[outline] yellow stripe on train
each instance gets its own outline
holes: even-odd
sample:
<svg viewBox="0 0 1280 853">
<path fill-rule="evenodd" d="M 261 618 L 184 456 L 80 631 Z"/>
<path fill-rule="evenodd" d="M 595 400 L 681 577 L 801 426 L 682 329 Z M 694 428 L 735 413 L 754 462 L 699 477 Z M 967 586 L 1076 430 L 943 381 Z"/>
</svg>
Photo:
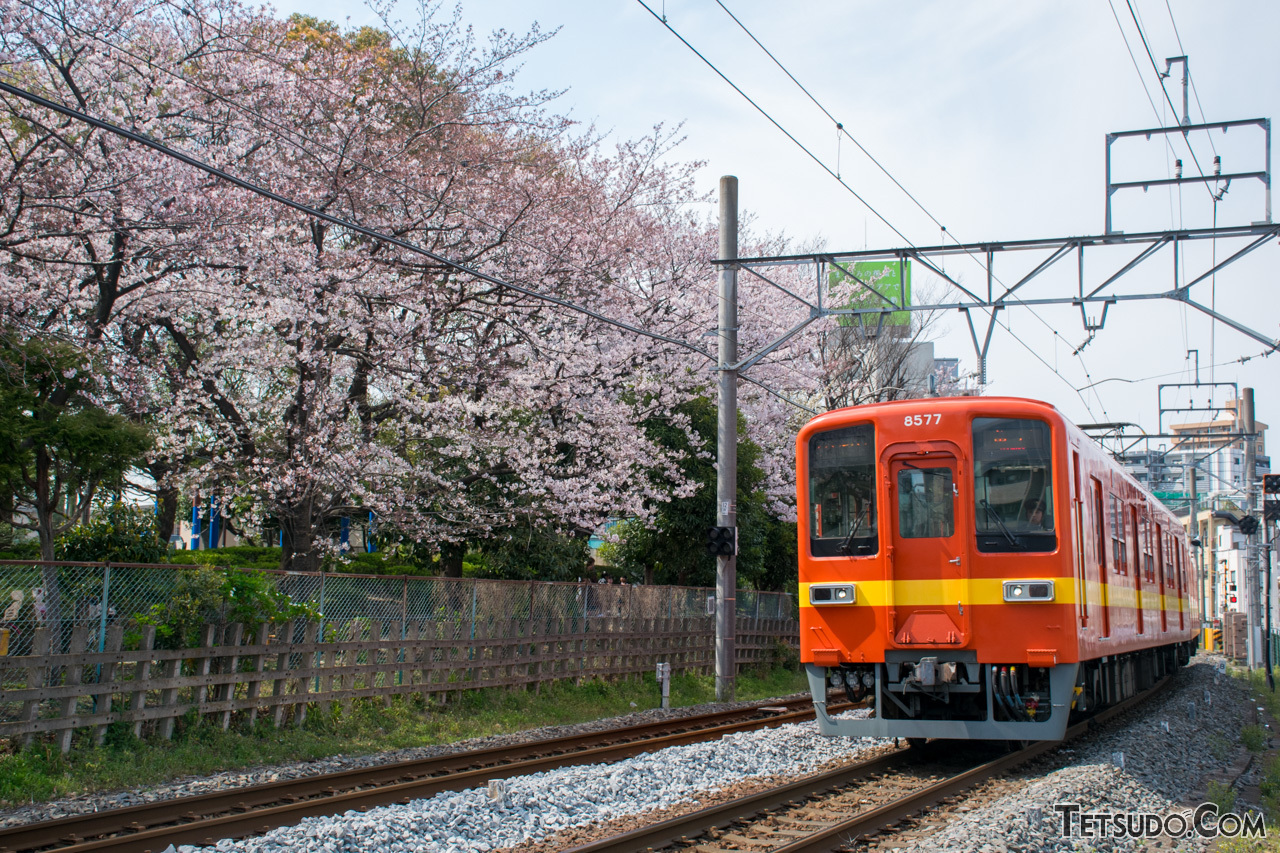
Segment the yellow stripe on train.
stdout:
<svg viewBox="0 0 1280 853">
<path fill-rule="evenodd" d="M 1003 585 L 1010 578 L 971 578 L 889 581 L 879 580 L 837 581 L 854 585 L 856 589 L 854 606 L 886 607 L 891 606 L 952 606 L 958 603 L 965 605 L 1005 605 Z M 1133 608 L 1137 602 L 1133 588 L 1090 582 L 1087 587 L 1089 605 L 1102 606 L 1104 602 L 1114 608 Z M 1075 604 L 1077 599 L 1075 577 L 1053 577 L 1049 578 L 1021 578 L 1017 580 L 1046 580 L 1054 582 L 1054 604 Z M 1143 610 L 1179 612 L 1181 599 L 1145 588 L 1142 592 Z M 809 598 L 810 583 L 800 583 L 799 588 L 800 607 L 814 607 Z M 1019 602 L 1018 605 L 1037 606 L 1037 602 Z"/>
</svg>

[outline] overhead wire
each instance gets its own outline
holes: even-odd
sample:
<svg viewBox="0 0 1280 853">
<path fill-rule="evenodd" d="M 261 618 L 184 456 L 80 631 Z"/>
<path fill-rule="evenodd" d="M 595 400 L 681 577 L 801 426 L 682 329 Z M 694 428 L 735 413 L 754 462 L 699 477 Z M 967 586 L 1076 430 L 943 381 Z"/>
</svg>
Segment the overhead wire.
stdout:
<svg viewBox="0 0 1280 853">
<path fill-rule="evenodd" d="M 1173 113 L 1176 117 L 1178 112 L 1164 84 L 1166 77 L 1159 69 L 1144 31 L 1139 21 L 1131 0 L 1125 0 L 1138 33 L 1150 62 L 1159 82 L 1161 92 Z M 1207 191 L 1212 198 L 1214 192 L 1187 135 L 1184 131 L 1183 140 L 1190 154 Z"/>
<path fill-rule="evenodd" d="M 642 0 L 636 0 L 691 51 L 746 100 L 771 123 L 852 194 L 908 245 L 915 249 L 915 244 L 881 214 L 795 137 L 703 54 L 678 32 L 664 16 L 659 16 Z M 720 0 L 715 1 L 735 22 L 805 94 L 829 119 L 836 123 L 839 132 L 853 142 L 896 185 L 946 234 L 959 245 L 964 245 L 931 213 L 875 158 L 866 149 L 798 80 Z M 1091 408 L 1080 389 L 1010 329 L 1006 328 L 1007 332 L 1025 349 L 1078 394 L 1092 416 Z M 1057 330 L 1015 295 L 1013 301 L 1029 309 L 1056 337 L 1061 337 Z M 994 320 L 995 312 L 982 308 Z M 980 264 L 979 260 L 966 250 L 971 259 Z"/>
</svg>

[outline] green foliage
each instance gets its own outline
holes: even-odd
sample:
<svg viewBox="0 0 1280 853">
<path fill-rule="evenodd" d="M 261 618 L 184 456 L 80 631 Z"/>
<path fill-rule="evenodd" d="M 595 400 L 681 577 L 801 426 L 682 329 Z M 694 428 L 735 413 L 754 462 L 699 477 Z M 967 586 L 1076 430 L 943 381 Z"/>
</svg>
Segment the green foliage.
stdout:
<svg viewBox="0 0 1280 853">
<path fill-rule="evenodd" d="M 227 733 L 214 720 L 185 719 L 177 728 L 173 741 L 133 739 L 130 723 L 110 728 L 104 747 L 94 747 L 91 730 L 77 731 L 71 753 L 63 756 L 54 743 L 37 743 L 14 754 L 0 755 L 0 806 L 13 806 L 95 791 L 114 791 L 158 784 L 179 777 L 208 775 L 225 770 L 291 761 L 314 760 L 339 754 L 360 755 L 392 749 L 427 746 L 551 725 L 566 725 L 658 707 L 661 696 L 651 673 L 641 681 L 590 681 L 578 687 L 567 681 L 543 686 L 542 692 L 498 690 L 467 691 L 445 707 L 396 696 L 388 708 L 380 701 L 356 701 L 348 713 L 337 703 L 329 715 L 313 709 L 302 728 L 275 729 L 268 715 L 251 728 L 243 718 Z M 803 674 L 781 670 L 739 677 L 737 695 L 743 701 L 783 696 L 806 689 Z M 676 707 L 715 701 L 714 677 L 676 674 L 671 681 L 671 702 Z"/>
<path fill-rule="evenodd" d="M 429 557 L 423 560 L 409 550 L 394 546 L 388 549 L 371 553 L 361 552 L 349 553 L 339 560 L 335 560 L 329 570 L 358 574 L 432 576 L 438 573 Z"/>
<path fill-rule="evenodd" d="M 676 412 L 689 418 L 693 436 L 666 418 L 654 418 L 644 424 L 648 437 L 681 456 L 684 475 L 700 485 L 692 496 L 654 503 L 655 517 L 652 523 L 624 522 L 616 529 L 620 542 L 606 552 L 608 559 L 634 581 L 650 575 L 654 583 L 705 586 L 715 585 L 716 561 L 705 552 L 706 532 L 716 521 L 716 470 L 714 464 L 718 415 L 713 401 L 699 397 L 676 407 Z M 739 528 L 738 578 L 741 586 L 762 590 L 785 590 L 795 588 L 796 524 L 782 521 L 770 514 L 762 491 L 765 475 L 760 466 L 763 454 L 759 446 L 745 436 L 745 420 L 739 416 L 737 513 Z"/>
<path fill-rule="evenodd" d="M 560 581 L 574 581 L 585 574 L 590 555 L 586 539 L 558 534 L 552 531 L 527 528 L 522 531 L 508 531 L 505 535 L 485 542 L 479 554 L 469 554 L 470 559 L 464 560 L 464 576 L 521 580 Z M 471 570 L 466 569 L 471 562 Z"/>
<path fill-rule="evenodd" d="M 1209 780 L 1206 796 L 1208 800 L 1217 806 L 1220 814 L 1230 812 L 1235 804 L 1237 797 L 1237 792 L 1232 786 L 1216 780 Z"/>
<path fill-rule="evenodd" d="M 0 552 L 0 559 L 29 560 L 40 560 L 40 549 L 38 541 L 33 539 L 19 540 L 14 536 Z"/>
<path fill-rule="evenodd" d="M 1208 739 L 1208 743 L 1211 754 L 1217 762 L 1225 762 L 1231 753 L 1232 744 L 1223 735 L 1217 732 L 1211 732 Z"/>
<path fill-rule="evenodd" d="M 1248 751 L 1256 753 L 1261 752 L 1265 749 L 1267 742 L 1267 733 L 1261 726 L 1254 724 L 1244 726 L 1241 732 L 1241 740 Z"/>
<path fill-rule="evenodd" d="M 1280 822 L 1280 757 L 1273 756 L 1265 764 L 1259 786 L 1261 797 L 1261 803 L 1267 828 L 1267 836 L 1272 839 L 1273 849 L 1280 830 L 1277 826 Z M 1221 849 L 1226 850 L 1225 844 Z"/>
<path fill-rule="evenodd" d="M 266 547 L 243 545 L 194 551 L 186 550 L 171 552 L 167 555 L 167 562 L 178 564 L 197 564 L 211 567 L 216 566 L 267 570 L 279 568 L 281 553 L 280 547 Z"/>
<path fill-rule="evenodd" d="M 92 494 L 101 485 L 116 486 L 150 446 L 150 437 L 144 428 L 100 407 L 94 400 L 96 367 L 87 353 L 67 343 L 43 339 L 26 339 L 10 330 L 0 329 L 0 492 L 15 497 L 11 508 L 34 507 L 42 515 L 60 513 L 62 504 L 43 498 L 33 487 L 37 470 L 48 471 L 47 494 L 74 501 Z"/>
<path fill-rule="evenodd" d="M 316 620 L 321 616 L 313 603 L 294 603 L 288 595 L 277 589 L 269 576 L 254 570 L 201 568 L 180 571 L 174 591 L 166 602 L 154 605 L 147 613 L 137 615 L 138 624 L 156 626 L 156 648 L 174 649 L 195 647 L 200 644 L 204 626 L 211 623 L 243 623 L 250 629 L 263 622 L 281 622 L 296 618 Z"/>
<path fill-rule="evenodd" d="M 142 563 L 162 563 L 167 555 L 167 543 L 159 539 L 154 512 L 145 508 L 128 506 L 117 500 L 95 513 L 88 524 L 76 525 L 55 542 L 55 557 L 60 560 L 97 562 L 104 561 Z"/>
</svg>

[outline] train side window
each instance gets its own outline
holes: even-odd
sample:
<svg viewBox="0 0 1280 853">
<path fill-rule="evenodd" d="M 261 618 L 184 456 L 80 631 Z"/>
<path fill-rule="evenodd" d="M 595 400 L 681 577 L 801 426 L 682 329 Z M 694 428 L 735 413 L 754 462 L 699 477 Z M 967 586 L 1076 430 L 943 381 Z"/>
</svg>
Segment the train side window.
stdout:
<svg viewBox="0 0 1280 853">
<path fill-rule="evenodd" d="M 1106 514 L 1104 510 L 1102 483 L 1095 477 L 1090 477 L 1094 504 L 1094 517 L 1092 521 L 1096 535 L 1096 542 L 1097 560 L 1102 570 L 1107 569 L 1107 551 L 1106 544 L 1107 534 L 1105 524 Z"/>
<path fill-rule="evenodd" d="M 1020 418 L 975 418 L 972 428 L 973 444 L 976 537 L 978 550 L 982 552 L 1047 552 L 1057 548 L 1053 493 L 1052 445 L 1050 425 L 1040 420 Z"/>
<path fill-rule="evenodd" d="M 878 530 L 876 500 L 874 427 L 869 423 L 814 434 L 809 441 L 808 466 L 809 527 L 810 553 L 816 557 L 873 555 L 878 552 Z"/>
<path fill-rule="evenodd" d="M 1123 511 L 1123 504 L 1115 494 L 1109 495 L 1110 503 L 1110 524 L 1112 543 L 1112 554 L 1114 571 L 1120 574 L 1127 574 L 1127 558 L 1125 528 L 1125 521 Z"/>
<path fill-rule="evenodd" d="M 1155 564 L 1153 555 L 1152 526 L 1150 519 L 1145 516 L 1141 516 L 1139 521 L 1140 529 L 1140 540 L 1143 557 L 1143 569 L 1144 580 L 1155 583 Z"/>
</svg>

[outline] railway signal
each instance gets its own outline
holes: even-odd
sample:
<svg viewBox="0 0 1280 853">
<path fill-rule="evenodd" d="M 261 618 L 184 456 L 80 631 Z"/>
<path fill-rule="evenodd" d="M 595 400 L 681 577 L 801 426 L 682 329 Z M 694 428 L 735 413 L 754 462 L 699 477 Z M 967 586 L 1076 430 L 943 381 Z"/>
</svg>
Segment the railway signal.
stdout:
<svg viewBox="0 0 1280 853">
<path fill-rule="evenodd" d="M 736 527 L 719 526 L 709 528 L 707 534 L 707 553 L 712 556 L 734 556 L 737 552 L 737 531 Z"/>
</svg>

